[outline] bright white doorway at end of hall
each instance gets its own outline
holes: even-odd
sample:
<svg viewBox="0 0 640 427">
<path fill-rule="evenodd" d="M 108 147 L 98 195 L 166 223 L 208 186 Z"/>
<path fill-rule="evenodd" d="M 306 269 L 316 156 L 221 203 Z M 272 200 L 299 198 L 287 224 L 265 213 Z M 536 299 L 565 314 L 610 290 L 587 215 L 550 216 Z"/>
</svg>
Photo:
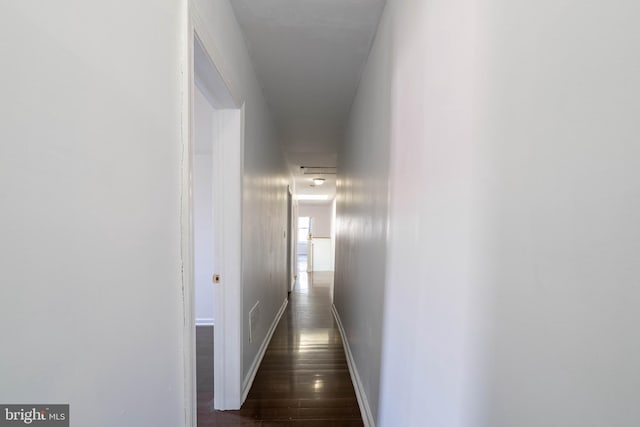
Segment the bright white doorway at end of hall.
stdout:
<svg viewBox="0 0 640 427">
<path fill-rule="evenodd" d="M 297 230 L 296 259 L 298 272 L 308 272 L 312 270 L 311 246 L 310 242 L 312 230 L 312 217 L 298 217 Z"/>
</svg>

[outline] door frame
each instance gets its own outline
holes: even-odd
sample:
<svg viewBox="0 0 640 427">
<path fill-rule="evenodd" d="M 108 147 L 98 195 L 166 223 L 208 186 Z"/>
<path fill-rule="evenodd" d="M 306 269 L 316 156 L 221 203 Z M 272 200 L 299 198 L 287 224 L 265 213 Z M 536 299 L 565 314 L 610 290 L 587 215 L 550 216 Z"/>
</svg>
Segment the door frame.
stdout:
<svg viewBox="0 0 640 427">
<path fill-rule="evenodd" d="M 287 243 L 287 293 L 290 294 L 293 289 L 294 279 L 295 250 L 294 231 L 293 195 L 292 193 L 291 186 L 287 186 L 287 191 Z"/>
<path fill-rule="evenodd" d="M 243 172 L 245 107 L 233 94 L 213 53 L 217 52 L 214 40 L 208 33 L 206 23 L 191 0 L 188 4 L 187 21 L 185 71 L 183 76 L 184 92 L 182 111 L 183 150 L 182 158 L 181 245 L 182 270 L 183 338 L 184 369 L 185 425 L 195 427 L 197 422 L 197 398 L 195 320 L 195 293 L 193 215 L 193 161 L 195 153 L 194 134 L 195 90 L 202 85 L 206 86 L 203 92 L 214 107 L 223 111 L 225 125 L 218 128 L 216 141 L 213 145 L 213 183 L 215 252 L 217 272 L 221 281 L 215 285 L 214 370 L 214 398 L 213 407 L 220 410 L 239 409 L 242 403 L 242 344 L 241 337 L 242 325 L 241 312 L 242 278 L 241 258 L 242 248 L 242 180 Z"/>
</svg>

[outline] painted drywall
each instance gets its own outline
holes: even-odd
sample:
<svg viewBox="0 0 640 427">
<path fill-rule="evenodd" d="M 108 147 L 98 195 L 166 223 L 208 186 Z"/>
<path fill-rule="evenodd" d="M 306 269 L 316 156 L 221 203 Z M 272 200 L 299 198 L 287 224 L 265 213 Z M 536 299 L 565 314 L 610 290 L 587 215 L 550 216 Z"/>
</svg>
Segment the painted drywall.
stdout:
<svg viewBox="0 0 640 427">
<path fill-rule="evenodd" d="M 0 272 L 0 335 L 3 341 L 0 362 L 0 400 L 4 403 L 69 403 L 72 426 L 119 426 L 184 425 L 183 313 L 180 248 L 181 92 L 185 2 L 158 0 L 91 2 L 78 1 L 46 2 L 28 0 L 4 2 L 0 5 L 0 43 L 4 63 L 0 102 L 2 121 L 0 128 L 0 219 Z"/>
<path fill-rule="evenodd" d="M 483 295 L 471 273 L 471 240 L 476 234 L 487 230 L 472 228 L 472 159 L 477 155 L 473 131 L 473 114 L 482 111 L 474 103 L 474 80 L 482 76 L 475 67 L 474 55 L 484 55 L 475 38 L 474 2 L 465 0 L 415 2 L 399 0 L 388 4 L 387 13 L 392 14 L 393 28 L 391 52 L 391 140 L 389 186 L 389 220 L 380 404 L 377 422 L 378 426 L 413 425 L 452 427 L 497 426 L 483 423 L 476 405 L 486 411 L 486 389 L 478 390 L 481 358 L 476 340 L 485 342 L 488 336 L 478 333 L 481 324 L 474 321 L 474 310 L 480 309 Z M 477 7 L 487 7 L 481 2 Z"/>
<path fill-rule="evenodd" d="M 215 64 L 237 102 L 245 107 L 243 192 L 242 211 L 242 306 L 243 324 L 242 341 L 242 378 L 246 381 L 268 331 L 287 295 L 286 266 L 287 187 L 290 183 L 290 176 L 285 163 L 281 145 L 251 63 L 244 40 L 230 5 L 226 0 L 213 1 L 195 0 L 194 6 L 206 25 L 204 39 Z M 256 325 L 252 332 L 253 340 L 249 343 L 249 312 L 259 300 L 260 310 Z"/>
<path fill-rule="evenodd" d="M 636 2 L 522 1 L 389 1 L 352 110 L 345 144 L 338 158 L 337 243 L 335 302 L 372 415 L 379 426 L 414 425 L 458 427 L 610 426 L 629 427 L 640 424 L 637 394 L 640 384 L 640 342 L 637 335 L 640 270 L 640 228 L 636 225 L 640 212 L 640 125 L 635 117 L 640 105 L 640 56 L 629 54 L 640 48 L 637 26 L 640 8 Z M 389 195 L 378 209 L 358 210 L 355 206 Z M 363 264 L 361 253 L 376 247 L 378 263 Z M 387 277 L 384 281 L 361 278 L 378 269 Z M 360 137 L 373 125 L 385 125 L 369 138 Z M 377 156 L 389 147 L 389 170 Z M 382 169 L 368 170 L 364 159 L 380 162 Z M 377 217 L 387 238 L 373 226 Z M 383 359 L 369 357 L 380 347 Z M 375 59 L 388 55 L 388 62 Z"/>
<path fill-rule="evenodd" d="M 333 220 L 332 211 L 332 202 L 322 203 L 311 203 L 299 202 L 298 215 L 301 217 L 309 217 L 313 218 L 312 223 L 312 233 L 314 237 L 331 237 L 331 232 Z"/>
<path fill-rule="evenodd" d="M 270 106 L 283 134 L 288 151 L 294 154 L 302 163 L 293 160 L 291 164 L 308 165 L 318 160 L 317 154 L 334 154 L 352 98 L 385 0 L 360 0 L 356 1 L 332 0 L 304 0 L 300 1 L 282 0 L 257 1 L 253 0 L 233 0 L 232 4 L 247 38 L 251 54 Z"/>
<path fill-rule="evenodd" d="M 487 359 L 487 426 L 639 426 L 640 408 L 637 404 L 640 387 L 640 342 L 638 334 L 640 293 L 640 125 L 640 57 L 632 52 L 640 52 L 640 3 L 631 1 L 591 2 L 546 0 L 533 4 L 520 0 L 488 2 L 477 22 L 486 54 L 482 72 L 485 76 L 480 100 L 487 109 L 477 127 L 479 156 L 474 178 L 479 230 L 477 255 L 482 280 L 477 282 L 491 302 L 486 317 L 490 332 Z"/>
<path fill-rule="evenodd" d="M 212 187 L 211 183 L 212 173 L 212 163 L 210 155 L 196 155 L 194 159 L 193 182 L 194 186 L 193 197 L 194 219 L 193 225 L 194 229 L 194 254 L 195 304 L 196 324 L 214 324 L 214 291 L 212 279 L 214 272 L 212 200 Z"/>
<path fill-rule="evenodd" d="M 196 325 L 210 325 L 215 323 L 214 285 L 211 278 L 215 272 L 214 255 L 213 199 L 213 171 L 212 167 L 213 119 L 214 110 L 202 93 L 196 88 L 194 107 L 194 138 L 195 152 L 193 168 L 193 210 L 194 256 L 195 306 Z"/>
<path fill-rule="evenodd" d="M 331 204 L 331 214 L 332 220 L 330 232 L 331 244 L 331 251 L 330 268 L 331 272 L 335 270 L 335 259 L 336 237 L 336 199 L 334 198 Z"/>
<path fill-rule="evenodd" d="M 387 216 L 390 115 L 390 78 L 389 74 L 390 22 L 388 15 L 383 15 L 351 112 L 345 138 L 338 155 L 336 208 L 337 214 L 334 304 L 342 322 L 362 385 L 362 390 L 374 417 L 378 413 L 377 405 L 380 388 L 380 374 L 387 236 Z"/>
<path fill-rule="evenodd" d="M 312 241 L 312 253 L 313 257 L 312 264 L 312 271 L 321 272 L 333 271 L 331 262 L 332 252 L 332 242 L 330 238 L 314 238 Z"/>
</svg>

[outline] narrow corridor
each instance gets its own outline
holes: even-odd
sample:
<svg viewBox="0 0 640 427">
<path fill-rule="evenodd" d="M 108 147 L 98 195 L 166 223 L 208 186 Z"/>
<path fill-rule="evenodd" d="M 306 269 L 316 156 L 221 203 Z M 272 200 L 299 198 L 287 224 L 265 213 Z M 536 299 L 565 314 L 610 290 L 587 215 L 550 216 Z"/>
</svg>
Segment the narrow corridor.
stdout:
<svg viewBox="0 0 640 427">
<path fill-rule="evenodd" d="M 288 307 L 276 329 L 248 396 L 240 411 L 210 411 L 209 404 L 212 395 L 199 392 L 198 405 L 198 427 L 235 425 L 252 426 L 363 426 L 353 386 L 350 377 L 340 335 L 331 311 L 333 288 L 333 272 L 308 274 L 300 272 L 300 278 L 291 295 Z"/>
</svg>

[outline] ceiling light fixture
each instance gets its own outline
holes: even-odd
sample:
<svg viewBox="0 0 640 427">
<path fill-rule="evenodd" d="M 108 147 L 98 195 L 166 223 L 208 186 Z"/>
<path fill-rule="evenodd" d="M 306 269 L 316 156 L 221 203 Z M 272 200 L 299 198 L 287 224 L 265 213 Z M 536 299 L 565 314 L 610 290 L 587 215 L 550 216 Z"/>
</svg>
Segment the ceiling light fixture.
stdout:
<svg viewBox="0 0 640 427">
<path fill-rule="evenodd" d="M 315 185 L 318 186 L 322 185 L 325 181 L 325 179 L 323 178 L 313 178 L 312 180 Z"/>
</svg>

